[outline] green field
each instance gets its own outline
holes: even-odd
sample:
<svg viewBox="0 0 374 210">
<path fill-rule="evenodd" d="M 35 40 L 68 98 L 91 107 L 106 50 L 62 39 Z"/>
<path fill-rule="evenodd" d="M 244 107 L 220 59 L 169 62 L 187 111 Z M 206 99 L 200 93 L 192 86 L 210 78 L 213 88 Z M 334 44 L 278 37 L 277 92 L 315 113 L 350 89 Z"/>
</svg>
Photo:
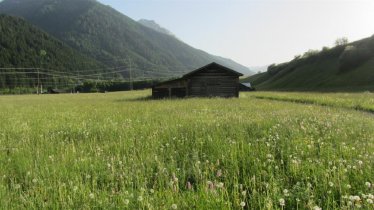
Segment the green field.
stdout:
<svg viewBox="0 0 374 210">
<path fill-rule="evenodd" d="M 369 93 L 354 94 L 252 93 L 243 93 L 239 99 L 205 99 L 147 100 L 150 91 L 129 92 L 102 94 L 0 96 L 0 209 L 242 209 L 351 209 L 356 208 L 373 209 L 374 179 L 374 115 L 367 111 L 373 109 L 373 95 Z M 355 110 L 357 102 L 363 109 Z"/>
</svg>

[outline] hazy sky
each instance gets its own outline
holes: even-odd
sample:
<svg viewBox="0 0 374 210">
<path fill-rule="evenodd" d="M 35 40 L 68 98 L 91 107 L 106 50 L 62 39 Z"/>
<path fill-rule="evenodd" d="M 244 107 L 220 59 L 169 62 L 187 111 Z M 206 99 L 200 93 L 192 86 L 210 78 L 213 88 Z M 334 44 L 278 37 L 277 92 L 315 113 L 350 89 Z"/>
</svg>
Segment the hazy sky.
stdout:
<svg viewBox="0 0 374 210">
<path fill-rule="evenodd" d="M 324 46 L 332 46 L 337 37 L 346 37 L 351 41 L 374 35 L 374 0 L 98 0 L 103 3 L 109 5 L 136 20 L 143 18 L 154 20 L 172 32 L 183 41 L 195 47 L 216 55 L 227 57 L 247 66 L 257 66 L 288 61 L 296 55 L 301 54 L 309 49 L 320 49 Z"/>
</svg>

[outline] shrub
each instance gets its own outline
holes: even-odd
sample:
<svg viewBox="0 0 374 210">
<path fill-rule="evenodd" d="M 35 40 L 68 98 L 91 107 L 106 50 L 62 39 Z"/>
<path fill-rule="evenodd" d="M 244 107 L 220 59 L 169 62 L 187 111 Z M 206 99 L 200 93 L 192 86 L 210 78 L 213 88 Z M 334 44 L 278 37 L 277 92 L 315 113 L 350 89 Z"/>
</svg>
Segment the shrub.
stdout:
<svg viewBox="0 0 374 210">
<path fill-rule="evenodd" d="M 274 75 L 281 71 L 284 67 L 288 65 L 290 63 L 284 63 L 282 64 L 273 64 L 268 67 L 267 72 L 269 74 L 273 76 Z"/>
<path fill-rule="evenodd" d="M 318 55 L 319 51 L 320 50 L 313 50 L 312 49 L 308 50 L 308 51 L 304 53 L 303 58 L 308 58 L 313 56 Z"/>
<path fill-rule="evenodd" d="M 340 56 L 339 61 L 339 69 L 341 72 L 345 72 L 357 67 L 366 61 L 371 57 L 371 53 L 369 49 L 365 46 L 358 47 L 354 46 L 346 46 L 344 50 Z"/>
<path fill-rule="evenodd" d="M 348 44 L 348 38 L 344 37 L 340 38 L 338 38 L 335 42 L 335 46 L 343 46 Z"/>
</svg>

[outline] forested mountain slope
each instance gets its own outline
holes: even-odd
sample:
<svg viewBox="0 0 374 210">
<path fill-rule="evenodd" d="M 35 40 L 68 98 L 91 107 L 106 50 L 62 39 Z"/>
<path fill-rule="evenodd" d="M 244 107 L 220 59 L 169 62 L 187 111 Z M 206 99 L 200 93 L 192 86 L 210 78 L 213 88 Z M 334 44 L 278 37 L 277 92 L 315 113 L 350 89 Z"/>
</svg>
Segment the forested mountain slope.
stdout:
<svg viewBox="0 0 374 210">
<path fill-rule="evenodd" d="M 78 69 L 88 69 L 91 73 L 105 71 L 102 69 L 104 65 L 88 57 L 81 54 L 67 45 L 28 23 L 24 20 L 19 18 L 2 15 L 0 15 L 0 88 L 8 87 L 27 86 L 34 86 L 36 83 L 36 68 L 42 68 L 41 72 L 48 72 L 49 75 L 40 75 L 41 80 L 48 78 L 50 83 L 75 79 L 65 76 Z M 53 72 L 51 69 L 62 71 L 64 74 Z M 28 67 L 32 69 L 15 69 L 13 68 Z"/>
<path fill-rule="evenodd" d="M 4 0 L 0 5 L 0 13 L 4 13 L 23 17 L 27 20 L 34 24 L 86 55 L 92 57 L 109 66 L 119 66 L 124 65 L 133 67 L 135 76 L 146 76 L 169 77 L 181 74 L 214 61 L 248 74 L 249 70 L 245 67 L 230 60 L 215 56 L 189 46 L 172 36 L 158 32 L 139 23 L 124 15 L 108 6 L 105 6 L 94 0 Z"/>
</svg>

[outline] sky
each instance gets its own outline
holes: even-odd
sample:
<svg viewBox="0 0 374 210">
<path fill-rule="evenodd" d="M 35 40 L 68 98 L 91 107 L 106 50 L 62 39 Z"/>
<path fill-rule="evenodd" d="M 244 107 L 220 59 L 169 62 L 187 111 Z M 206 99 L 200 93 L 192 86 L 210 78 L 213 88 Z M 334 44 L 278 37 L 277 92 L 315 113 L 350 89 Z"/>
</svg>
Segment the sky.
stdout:
<svg viewBox="0 0 374 210">
<path fill-rule="evenodd" d="M 192 46 L 212 54 L 230 58 L 246 66 L 261 66 L 289 61 L 296 55 L 302 54 L 310 49 L 320 49 L 324 46 L 332 47 L 336 39 L 342 37 L 347 37 L 349 41 L 353 41 L 374 35 L 374 0 L 97 0 L 110 6 L 135 20 L 144 19 L 154 20 L 159 24 L 173 33 L 180 39 Z"/>
</svg>

